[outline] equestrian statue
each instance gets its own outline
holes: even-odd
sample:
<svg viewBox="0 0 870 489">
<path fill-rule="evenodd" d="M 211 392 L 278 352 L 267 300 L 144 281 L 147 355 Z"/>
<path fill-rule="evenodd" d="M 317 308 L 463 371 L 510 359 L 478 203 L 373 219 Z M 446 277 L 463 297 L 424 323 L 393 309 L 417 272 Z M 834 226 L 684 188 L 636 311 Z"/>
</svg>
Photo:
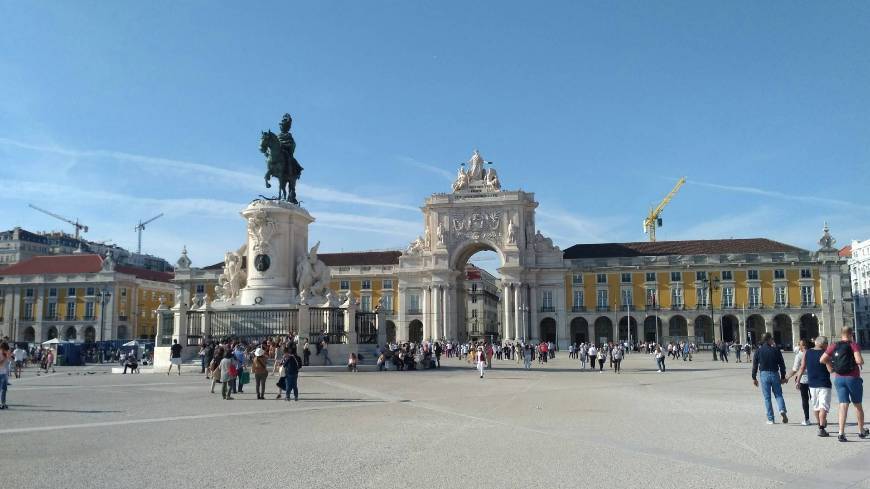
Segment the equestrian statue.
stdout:
<svg viewBox="0 0 870 489">
<path fill-rule="evenodd" d="M 277 136 L 270 129 L 261 133 L 260 151 L 265 155 L 267 171 L 264 177 L 266 187 L 271 188 L 270 178 L 277 178 L 279 183 L 279 192 L 277 200 L 285 200 L 294 204 L 298 204 L 296 196 L 296 184 L 301 175 L 303 168 L 294 157 L 296 143 L 290 132 L 293 117 L 285 113 L 280 123 L 280 132 Z"/>
</svg>

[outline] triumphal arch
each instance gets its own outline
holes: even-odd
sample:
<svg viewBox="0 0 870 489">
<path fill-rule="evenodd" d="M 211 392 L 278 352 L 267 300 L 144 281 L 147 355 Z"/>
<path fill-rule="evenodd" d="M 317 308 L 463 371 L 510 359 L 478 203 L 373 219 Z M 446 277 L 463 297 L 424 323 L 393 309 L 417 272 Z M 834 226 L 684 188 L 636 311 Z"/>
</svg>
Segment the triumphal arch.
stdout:
<svg viewBox="0 0 870 489">
<path fill-rule="evenodd" d="M 410 244 L 399 260 L 399 310 L 397 332 L 398 340 L 406 340 L 416 336 L 433 340 L 463 340 L 466 321 L 463 272 L 470 257 L 481 250 L 495 251 L 500 259 L 501 314 L 497 333 L 500 339 L 517 339 L 536 340 L 540 338 L 540 325 L 537 318 L 544 314 L 552 318 L 555 311 L 564 310 L 566 268 L 563 262 L 561 250 L 536 228 L 535 212 L 538 205 L 532 192 L 503 189 L 495 168 L 475 150 L 471 158 L 459 170 L 451 192 L 435 193 L 427 198 L 423 207 L 424 233 Z"/>
</svg>

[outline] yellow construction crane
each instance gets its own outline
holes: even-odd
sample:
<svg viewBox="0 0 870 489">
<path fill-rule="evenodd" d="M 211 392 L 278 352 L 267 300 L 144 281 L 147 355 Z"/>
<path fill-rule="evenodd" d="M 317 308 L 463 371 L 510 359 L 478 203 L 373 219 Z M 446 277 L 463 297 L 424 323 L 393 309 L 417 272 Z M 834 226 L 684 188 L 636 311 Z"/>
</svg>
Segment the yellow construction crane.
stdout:
<svg viewBox="0 0 870 489">
<path fill-rule="evenodd" d="M 661 213 L 664 208 L 671 200 L 681 187 L 686 181 L 686 177 L 681 177 L 674 187 L 656 207 L 650 210 L 649 214 L 643 221 L 643 227 L 644 231 L 648 236 L 650 242 L 656 242 L 656 228 L 662 225 Z"/>
</svg>

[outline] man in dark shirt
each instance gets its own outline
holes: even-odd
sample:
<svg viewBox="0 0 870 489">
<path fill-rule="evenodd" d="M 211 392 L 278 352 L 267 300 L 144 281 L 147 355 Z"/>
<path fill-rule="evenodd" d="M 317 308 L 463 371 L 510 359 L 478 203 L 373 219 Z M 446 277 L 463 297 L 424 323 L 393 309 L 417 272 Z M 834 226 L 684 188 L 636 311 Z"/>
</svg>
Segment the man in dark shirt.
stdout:
<svg viewBox="0 0 870 489">
<path fill-rule="evenodd" d="M 771 333 L 765 333 L 762 339 L 762 344 L 753 358 L 752 376 L 753 384 L 758 388 L 760 380 L 767 418 L 767 424 L 774 424 L 774 415 L 771 400 L 771 391 L 776 399 L 782 420 L 784 424 L 788 423 L 786 408 L 782 392 L 782 384 L 786 382 L 785 365 L 781 351 L 773 346 Z"/>
<path fill-rule="evenodd" d="M 170 366 L 167 372 L 168 376 L 171 372 L 173 365 L 176 366 L 178 375 L 181 376 L 181 371 L 180 369 L 182 361 L 181 355 L 182 353 L 182 346 L 178 344 L 177 339 L 174 339 L 171 348 Z"/>
<path fill-rule="evenodd" d="M 288 350 L 285 354 L 283 360 L 283 364 L 285 376 L 285 381 L 286 401 L 290 401 L 291 391 L 293 392 L 294 401 L 298 401 L 298 375 L 302 365 L 301 359 L 296 355 L 294 350 Z"/>
</svg>

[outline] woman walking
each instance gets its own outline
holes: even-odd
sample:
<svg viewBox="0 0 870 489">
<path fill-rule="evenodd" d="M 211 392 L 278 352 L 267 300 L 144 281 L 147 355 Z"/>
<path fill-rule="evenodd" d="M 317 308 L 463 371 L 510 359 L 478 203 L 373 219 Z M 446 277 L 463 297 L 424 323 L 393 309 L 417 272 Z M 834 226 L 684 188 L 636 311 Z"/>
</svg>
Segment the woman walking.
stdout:
<svg viewBox="0 0 870 489">
<path fill-rule="evenodd" d="M 806 373 L 795 379 L 795 388 L 800 391 L 804 416 L 804 420 L 801 424 L 804 426 L 810 426 L 809 415 L 809 404 L 810 394 L 808 382 L 808 377 Z M 797 372 L 801 369 L 802 362 L 808 348 L 808 341 L 802 339 L 799 343 L 799 351 L 795 353 L 793 368 L 785 380 L 788 380 L 795 376 Z"/>
<path fill-rule="evenodd" d="M 479 372 L 481 380 L 484 378 L 484 370 L 486 366 L 486 355 L 484 351 L 483 347 L 478 347 L 476 354 L 476 361 L 477 369 Z"/>
<path fill-rule="evenodd" d="M 588 356 L 590 365 L 590 369 L 594 370 L 597 360 L 598 349 L 596 347 L 594 343 L 590 343 L 588 351 Z"/>
<path fill-rule="evenodd" d="M 224 357 L 224 352 L 223 348 L 218 348 L 215 352 L 211 362 L 209 366 L 210 376 L 212 381 L 211 384 L 211 388 L 210 392 L 214 394 L 214 390 L 217 383 L 221 383 L 221 376 L 220 365 L 221 361 Z"/>
<path fill-rule="evenodd" d="M 222 389 L 222 396 L 224 400 L 232 400 L 231 394 L 232 390 L 231 384 L 235 383 L 238 373 L 238 369 L 235 357 L 231 351 L 227 351 L 220 363 L 220 379 L 223 384 Z"/>
<path fill-rule="evenodd" d="M 585 369 L 586 367 L 587 362 L 588 358 L 588 352 L 584 345 L 581 345 L 579 352 L 580 366 L 581 370 Z"/>
<path fill-rule="evenodd" d="M 8 383 L 8 376 L 11 359 L 10 347 L 6 341 L 0 343 L 0 409 L 8 409 L 6 402 Z"/>
<path fill-rule="evenodd" d="M 267 375 L 268 377 L 267 363 L 264 350 L 258 347 L 254 352 L 254 357 L 251 363 L 251 370 L 255 378 L 255 388 L 258 401 L 259 400 L 265 400 L 265 390 Z"/>
<path fill-rule="evenodd" d="M 599 372 L 603 374 L 603 367 L 607 358 L 607 354 L 604 345 L 602 345 L 602 347 L 598 349 L 597 357 L 599 365 Z"/>
</svg>

